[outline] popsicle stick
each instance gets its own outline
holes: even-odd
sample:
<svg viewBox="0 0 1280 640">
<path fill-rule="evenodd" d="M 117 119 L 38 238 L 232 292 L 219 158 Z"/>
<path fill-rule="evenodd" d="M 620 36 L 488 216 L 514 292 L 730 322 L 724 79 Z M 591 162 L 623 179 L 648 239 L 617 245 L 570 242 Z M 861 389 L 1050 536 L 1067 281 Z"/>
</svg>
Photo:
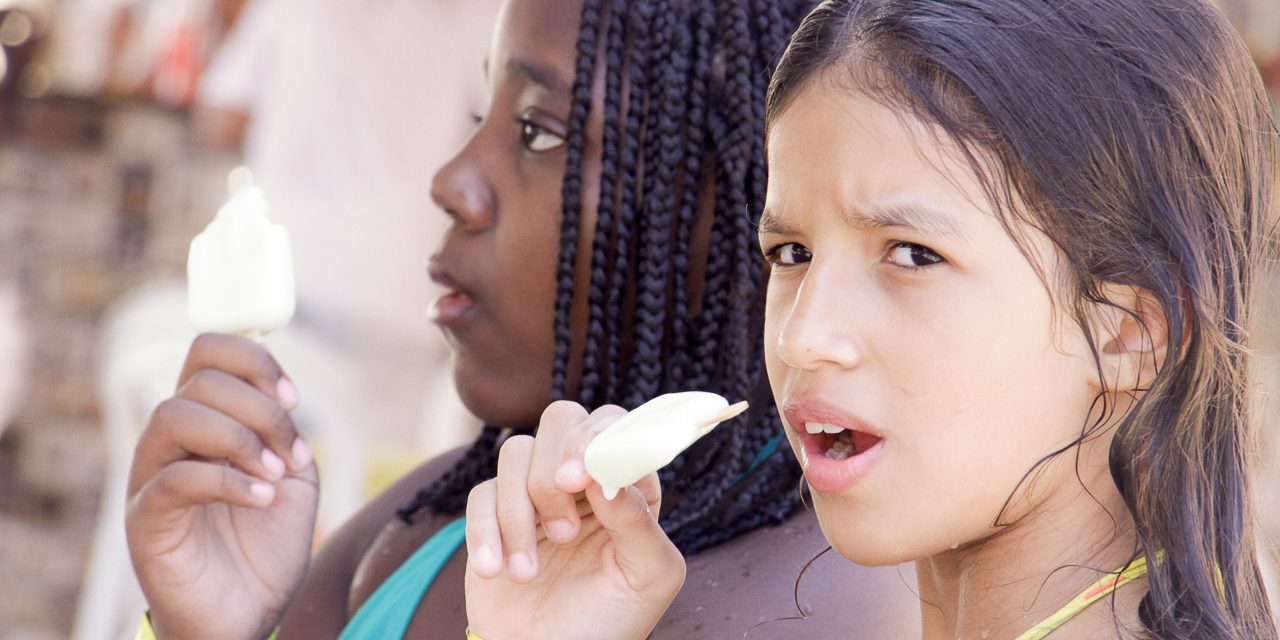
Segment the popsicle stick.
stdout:
<svg viewBox="0 0 1280 640">
<path fill-rule="evenodd" d="M 705 427 L 717 424 L 728 420 L 744 412 L 749 406 L 748 401 L 741 401 L 728 407 L 716 415 L 701 423 L 700 427 Z"/>
<path fill-rule="evenodd" d="M 261 345 L 263 341 L 263 336 L 262 332 L 256 329 L 248 330 L 237 332 L 237 335 L 248 338 Z"/>
</svg>

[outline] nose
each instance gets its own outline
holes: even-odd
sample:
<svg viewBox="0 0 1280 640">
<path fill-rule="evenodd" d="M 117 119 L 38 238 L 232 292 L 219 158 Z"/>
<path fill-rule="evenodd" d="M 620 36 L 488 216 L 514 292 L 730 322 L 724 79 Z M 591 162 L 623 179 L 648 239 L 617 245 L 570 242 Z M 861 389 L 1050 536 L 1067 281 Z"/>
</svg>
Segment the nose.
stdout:
<svg viewBox="0 0 1280 640">
<path fill-rule="evenodd" d="M 431 183 L 431 196 L 434 203 L 453 219 L 456 226 L 468 231 L 477 232 L 486 230 L 493 224 L 495 217 L 495 200 L 492 188 L 488 181 L 477 151 L 477 140 L 474 136 L 464 148 L 436 173 Z"/>
<path fill-rule="evenodd" d="M 777 351 L 782 361 L 790 368 L 811 371 L 826 367 L 851 368 L 858 366 L 863 361 L 864 347 L 859 335 L 860 320 L 869 310 L 859 303 L 859 287 L 856 277 L 848 274 L 854 270 L 819 264 L 816 260 L 796 288 L 791 299 L 778 301 L 783 305 L 778 320 L 781 324 L 777 334 Z"/>
</svg>

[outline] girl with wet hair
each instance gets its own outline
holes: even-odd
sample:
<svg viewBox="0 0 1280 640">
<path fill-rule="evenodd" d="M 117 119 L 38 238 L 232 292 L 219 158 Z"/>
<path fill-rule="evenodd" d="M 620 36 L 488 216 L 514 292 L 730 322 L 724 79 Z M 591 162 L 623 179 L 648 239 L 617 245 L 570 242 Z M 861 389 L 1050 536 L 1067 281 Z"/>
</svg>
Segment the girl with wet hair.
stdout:
<svg viewBox="0 0 1280 640">
<path fill-rule="evenodd" d="M 759 227 L 760 251 L 772 268 L 765 314 L 765 350 L 770 383 L 827 539 L 841 556 L 865 566 L 916 560 L 924 638 L 1064 638 L 1257 639 L 1278 637 L 1257 563 L 1251 483 L 1250 316 L 1276 167 L 1276 131 L 1261 83 L 1242 43 L 1218 10 L 1203 0 L 826 0 L 799 27 L 773 77 L 767 104 L 768 195 Z M 518 573 L 486 559 L 531 523 L 558 515 L 554 510 L 497 518 L 510 501 L 481 485 L 470 505 L 468 607 L 472 632 L 488 640 L 527 638 L 644 638 L 681 584 L 683 561 L 651 514 L 663 498 L 658 477 L 647 478 L 610 503 L 579 469 L 578 452 L 535 448 L 510 455 L 561 469 L 557 486 L 584 514 L 580 537 L 540 543 L 538 572 Z M 583 431 L 581 416 L 565 411 L 545 416 L 539 433 Z M 501 464 L 495 487 L 515 481 Z"/>
<path fill-rule="evenodd" d="M 508 0 L 503 7 L 487 60 L 488 104 L 467 144 L 434 178 L 431 197 L 454 222 L 427 270 L 447 291 L 430 310 L 454 350 L 456 384 L 465 405 L 488 424 L 474 444 L 428 462 L 369 504 L 308 558 L 317 487 L 309 452 L 287 416 L 300 395 L 267 352 L 250 341 L 208 334 L 194 343 L 177 394 L 157 411 L 139 445 L 130 486 L 129 546 L 159 637 L 261 638 L 279 624 L 279 638 L 461 638 L 464 632 L 465 510 L 472 487 L 502 471 L 521 475 L 518 509 L 564 505 L 544 467 L 515 470 L 498 453 L 530 446 L 540 418 L 579 404 L 610 415 L 669 391 L 701 390 L 751 402 L 752 410 L 708 436 L 662 472 L 668 495 L 661 513 L 664 530 L 686 555 L 703 587 L 677 599 L 656 633 L 665 638 L 738 638 L 760 620 L 794 615 L 792 580 L 825 545 L 815 517 L 801 508 L 800 471 L 784 447 L 780 420 L 764 372 L 761 319 L 768 268 L 757 258 L 755 220 L 762 210 L 765 185 L 764 110 L 769 74 L 810 3 L 800 0 Z M 818 627 L 834 633 L 854 617 L 871 635 L 894 638 L 919 627 L 914 598 L 894 566 L 826 576 L 816 567 L 822 589 L 802 596 Z M 531 530 L 495 558 L 519 573 L 539 563 Z M 544 525 L 541 533 L 562 540 L 577 535 L 576 514 Z M 892 592 L 880 608 L 852 615 L 845 604 Z M 540 447 L 569 447 L 556 433 L 544 433 Z M 723 621 L 715 634 L 700 625 L 705 614 Z M 760 615 L 744 615 L 743 602 L 753 602 Z"/>
</svg>

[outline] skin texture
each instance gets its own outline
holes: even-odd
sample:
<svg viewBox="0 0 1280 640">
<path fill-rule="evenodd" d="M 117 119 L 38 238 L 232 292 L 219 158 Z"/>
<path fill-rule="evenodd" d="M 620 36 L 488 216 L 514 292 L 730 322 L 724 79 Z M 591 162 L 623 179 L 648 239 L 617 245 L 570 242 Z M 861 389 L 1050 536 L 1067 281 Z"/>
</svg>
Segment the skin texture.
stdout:
<svg viewBox="0 0 1280 640">
<path fill-rule="evenodd" d="M 279 619 L 281 639 L 334 637 L 385 578 L 450 518 L 421 513 L 410 527 L 397 518 L 394 510 L 447 470 L 460 452 L 429 461 L 361 510 L 309 558 L 316 491 L 314 466 L 299 447 L 288 411 L 298 404 L 296 391 L 281 392 L 284 373 L 260 344 L 225 336 L 207 336 L 194 344 L 178 398 L 154 416 L 140 443 L 130 490 L 130 549 L 162 637 L 258 638 Z M 550 397 L 556 264 L 565 154 L 559 142 L 568 114 L 580 2 L 576 0 L 511 0 L 503 10 L 487 63 L 490 103 L 471 139 L 434 179 L 431 195 L 454 222 L 430 270 L 473 303 L 441 324 L 454 348 L 456 384 L 468 408 L 487 422 L 526 431 L 537 425 Z M 740 638 L 754 624 L 792 615 L 793 581 L 803 565 L 826 547 L 814 517 L 803 512 L 780 527 L 761 529 L 698 555 L 688 565 L 688 583 L 665 615 L 654 614 L 659 638 Z M 864 638 L 899 638 L 915 634 L 919 623 L 909 573 L 893 568 L 824 572 L 827 558 L 801 588 L 801 600 L 812 614 L 808 622 L 779 622 L 754 630 L 748 638 L 790 638 L 801 632 L 831 638 L 856 625 Z M 408 637 L 456 639 L 467 627 L 463 588 L 467 555 L 459 552 L 444 568 L 413 618 Z M 591 238 L 599 174 L 601 122 L 594 113 L 587 132 L 582 238 Z M 195 485 L 171 476 L 194 463 L 216 472 Z M 579 291 L 573 313 L 574 351 L 581 350 L 585 308 Z M 255 479 L 267 483 L 274 495 L 270 503 L 250 491 Z M 267 463 L 264 445 L 288 463 Z M 585 284 L 584 263 L 579 263 L 577 283 Z M 873 611 L 849 605 L 874 602 Z"/>
<path fill-rule="evenodd" d="M 550 384 L 554 279 L 564 148 L 554 146 L 568 116 L 569 99 L 532 81 L 514 62 L 546 70 L 566 92 L 572 77 L 580 2 L 570 0 L 516 0 L 503 7 L 487 66 L 490 88 L 488 111 L 469 143 L 435 177 L 432 196 L 455 221 L 437 257 L 476 300 L 475 321 L 461 327 L 443 327 L 456 351 L 455 380 L 467 406 L 491 423 L 533 427 L 546 406 Z M 793 583 L 802 566 L 826 547 L 813 514 L 802 512 L 782 527 L 763 529 L 700 554 L 689 563 L 689 583 L 657 626 L 657 637 L 739 638 L 751 625 L 794 615 Z M 321 551 L 285 621 L 281 638 L 302 638 L 333 633 L 412 552 L 452 518 L 423 514 L 409 527 L 394 517 L 393 510 L 448 467 L 433 460 L 354 517 Z M 808 622 L 781 621 L 758 628 L 749 638 L 793 637 L 799 627 L 822 636 L 847 626 L 850 602 L 878 602 L 877 610 L 857 613 L 867 638 L 893 638 L 918 633 L 912 571 L 895 567 L 834 571 L 840 560 L 825 558 L 801 586 L 802 601 L 814 614 Z M 460 551 L 443 569 L 410 626 L 411 637 L 459 638 L 466 626 L 462 586 L 467 554 Z M 588 127 L 582 238 L 590 238 L 598 185 L 601 124 L 596 110 Z M 526 132 L 514 121 L 523 115 L 547 131 Z M 575 340 L 582 340 L 584 308 L 575 308 Z M 587 280 L 580 262 L 577 283 Z"/>
<path fill-rule="evenodd" d="M 1148 385 L 1165 357 L 1163 315 L 1147 293 L 1123 287 L 1103 287 L 1114 307 L 1092 309 L 1087 322 L 1099 341 L 1096 359 L 1087 347 L 1083 328 L 1061 313 L 1035 264 L 1051 270 L 1056 256 L 1049 240 L 1016 222 L 1021 248 L 1000 223 L 976 176 L 947 138 L 913 118 L 870 100 L 831 77 L 820 76 L 798 95 L 771 128 L 769 205 L 761 223 L 761 248 L 773 266 L 766 315 L 766 359 L 775 398 L 787 417 L 788 439 L 815 487 L 814 503 L 824 536 L 842 557 L 877 566 L 917 559 L 924 638 L 1013 638 L 1045 619 L 1098 579 L 1126 562 L 1135 540 L 1106 463 L 1113 426 Z M 565 638 L 643 639 L 671 595 L 670 581 L 686 569 L 643 506 L 654 501 L 653 476 L 636 484 L 616 504 L 602 501 L 598 487 L 580 474 L 580 442 L 588 441 L 596 418 L 571 405 L 547 410 L 536 439 L 504 445 L 498 478 L 473 492 L 468 510 L 468 546 L 475 551 L 466 582 L 472 628 L 493 638 L 533 638 L 554 628 Z M 1055 638 L 1137 637 L 1137 607 L 1146 583 L 1140 579 L 1056 631 Z M 585 514 L 577 534 L 537 540 L 538 573 L 519 563 L 497 563 L 492 549 L 528 548 L 534 518 L 547 523 L 564 514 L 539 494 L 547 489 L 537 470 L 553 459 L 554 486 Z M 821 481 L 804 421 L 839 425 L 881 438 L 839 466 L 847 472 L 842 482 Z M 1099 426 L 1081 446 L 1040 466 L 1029 482 L 1023 478 L 1046 455 L 1070 445 L 1096 420 Z M 1105 388 L 1116 411 L 1106 419 L 1093 413 L 1093 400 Z M 533 506 L 509 497 L 526 476 Z"/>
<path fill-rule="evenodd" d="M 1103 379 L 1078 324 L 1060 313 L 1041 277 L 1002 225 L 958 151 L 941 133 L 847 89 L 831 76 L 820 76 L 801 92 L 771 129 L 769 194 L 760 243 L 773 265 L 766 315 L 766 359 L 772 386 L 799 460 L 806 461 L 802 419 L 832 421 L 883 437 L 883 452 L 846 487 L 813 494 L 824 535 L 842 555 L 859 563 L 882 564 L 917 559 L 923 599 L 926 637 L 1008 637 L 1047 617 L 1101 574 L 1091 569 L 1048 570 L 1073 564 L 1110 570 L 1123 565 L 1132 544 L 1126 512 L 1106 466 L 1112 431 L 1107 427 L 1079 448 L 1040 467 L 1031 481 L 1022 480 L 1043 456 L 1071 444 L 1096 417 L 1090 407 L 1106 379 L 1122 416 L 1142 384 L 1153 376 L 1164 340 L 1158 313 L 1131 291 L 1112 290 L 1113 299 L 1155 328 L 1146 342 L 1135 319 L 1114 311 L 1096 311 Z M 1052 268 L 1055 256 L 1049 239 L 1023 226 L 1016 229 L 1039 264 Z M 1136 599 L 1143 586 L 1128 587 L 1117 604 L 1121 621 L 1136 624 Z M 1080 637 L 1116 633 L 1110 616 L 1081 619 Z"/>
</svg>

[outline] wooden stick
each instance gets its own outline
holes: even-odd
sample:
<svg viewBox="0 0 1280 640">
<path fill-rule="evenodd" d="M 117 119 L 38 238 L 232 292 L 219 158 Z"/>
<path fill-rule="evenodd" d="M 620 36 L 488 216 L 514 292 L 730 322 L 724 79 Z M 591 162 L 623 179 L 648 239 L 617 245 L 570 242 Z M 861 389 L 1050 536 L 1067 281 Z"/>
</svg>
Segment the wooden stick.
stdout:
<svg viewBox="0 0 1280 640">
<path fill-rule="evenodd" d="M 744 412 L 749 406 L 748 401 L 741 401 L 728 407 L 720 413 L 701 423 L 700 427 L 708 427 L 728 420 Z"/>
</svg>

